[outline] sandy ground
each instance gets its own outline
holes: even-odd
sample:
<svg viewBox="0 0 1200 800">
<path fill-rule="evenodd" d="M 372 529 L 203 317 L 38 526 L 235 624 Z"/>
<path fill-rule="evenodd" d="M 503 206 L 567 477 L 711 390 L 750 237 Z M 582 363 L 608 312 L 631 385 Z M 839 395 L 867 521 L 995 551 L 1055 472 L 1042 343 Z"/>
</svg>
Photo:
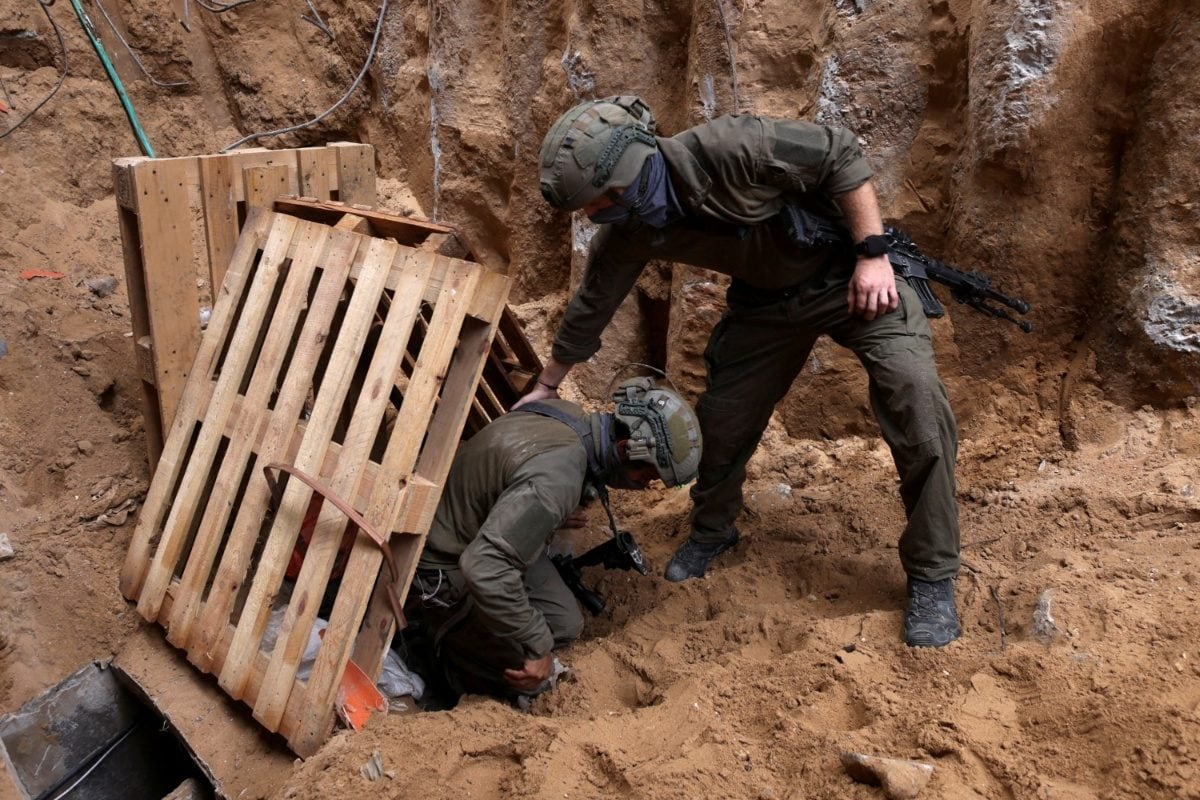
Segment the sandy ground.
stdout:
<svg viewBox="0 0 1200 800">
<path fill-rule="evenodd" d="M 611 616 L 589 621 L 582 641 L 563 655 L 575 677 L 525 715 L 490 700 L 470 699 L 453 712 L 379 719 L 359 736 L 338 735 L 279 791 L 284 798 L 403 796 L 875 797 L 878 791 L 851 782 L 836 761 L 842 749 L 926 760 L 936 766 L 931 797 L 1196 797 L 1200 656 L 1192 642 L 1200 568 L 1200 509 L 1193 477 L 1200 472 L 1200 408 L 1124 413 L 1097 399 L 1087 409 L 1090 439 L 1076 453 L 1062 450 L 1054 424 L 1034 416 L 1015 428 L 986 416 L 964 431 L 959 470 L 966 566 L 957 584 L 965 636 L 944 651 L 912 651 L 898 641 L 904 588 L 893 545 L 902 520 L 888 454 L 878 439 L 795 440 L 774 427 L 754 463 L 743 543 L 702 580 L 676 587 L 660 579 L 601 573 L 599 588 L 610 598 Z M 113 656 L 140 623 L 116 591 L 116 576 L 147 481 L 121 295 L 97 300 L 78 274 L 26 280 L 5 270 L 0 327 L 9 352 L 0 362 L 4 526 L 18 555 L 0 565 L 0 698 L 12 709 L 87 661 Z M 623 494 L 618 508 L 659 570 L 686 529 L 686 493 L 662 490 L 650 498 Z M 358 771 L 376 749 L 392 777 L 371 785 Z M 1039 596 L 1049 602 L 1044 632 L 1032 624 Z M 583 537 L 598 540 L 603 530 L 598 518 Z"/>
<path fill-rule="evenodd" d="M 843 749 L 925 761 L 936 769 L 923 796 L 953 798 L 1200 798 L 1200 649 L 1189 634 L 1200 625 L 1196 596 L 1200 583 L 1200 402 L 1125 404 L 1106 390 L 1117 379 L 1096 365 L 1105 336 L 1050 327 L 1017 340 L 956 309 L 935 329 L 960 427 L 959 484 L 965 559 L 957 588 L 965 635 L 943 651 L 908 650 L 899 640 L 905 586 L 894 548 L 903 521 L 889 454 L 867 424 L 851 424 L 866 394 L 857 372 L 839 384 L 856 403 L 826 436 L 795 407 L 773 425 L 753 465 L 741 546 L 719 560 L 707 579 L 673 586 L 658 575 L 686 529 L 687 494 L 671 491 L 618 497 L 618 513 L 637 535 L 656 570 L 647 579 L 613 573 L 590 576 L 610 599 L 611 614 L 588 622 L 581 641 L 562 655 L 574 676 L 525 715 L 491 700 L 471 698 L 452 712 L 378 717 L 362 734 L 338 734 L 271 794 L 281 798 L 568 798 L 585 797 L 876 798 L 881 790 L 852 782 L 837 760 Z M 0 563 L 0 711 L 15 709 L 89 660 L 109 658 L 154 630 L 117 593 L 117 576 L 149 478 L 108 160 L 136 149 L 95 65 L 82 67 L 35 122 L 0 145 L 0 532 L 9 534 L 16 556 Z M 172 154 L 216 151 L 249 108 L 240 83 L 237 114 L 184 95 L 155 95 L 135 85 L 152 137 Z M 50 89 L 57 78 L 51 61 L 36 53 L 0 58 L 0 76 L 23 108 Z M 221 78 L 197 48 L 146 23 L 139 42 L 162 42 L 155 61 L 210 87 Z M 407 198 L 406 177 L 427 202 L 428 165 L 419 160 L 398 170 L 394 147 L 380 141 L 387 191 Z M 540 346 L 553 311 L 536 297 L 541 271 L 518 275 L 520 310 Z M 1043 268 L 1022 284 L 1047 317 L 1070 320 L 1063 297 L 1050 295 L 1050 271 Z M 941 154 L 948 128 L 926 118 L 922 146 Z M 487 253 L 504 255 L 503 220 L 487 219 Z M 744 57 L 772 66 L 769 47 L 746 33 Z M 378 750 L 387 774 L 371 783 L 359 769 Z M 487 152 L 448 138 L 445 145 L 486 161 Z M 980 336 L 980 352 L 966 353 L 960 328 Z M 87 44 L 68 32 L 73 58 L 82 63 Z M 949 63 L 957 52 L 933 36 L 937 57 Z M 12 25 L 35 26 L 40 12 L 32 7 Z M 958 210 L 979 217 L 995 213 L 967 201 Z M 25 269 L 57 270 L 64 276 L 23 278 Z M 604 533 L 598 517 L 583 536 L 597 542 Z M 359 10 L 358 28 L 370 31 L 369 8 Z M 245 27 L 210 25 L 233 38 Z M 264 59 L 277 65 L 290 57 L 285 49 Z M 1040 207 L 1027 200 L 1020 213 L 1032 218 Z M 117 278 L 111 295 L 96 280 Z"/>
</svg>

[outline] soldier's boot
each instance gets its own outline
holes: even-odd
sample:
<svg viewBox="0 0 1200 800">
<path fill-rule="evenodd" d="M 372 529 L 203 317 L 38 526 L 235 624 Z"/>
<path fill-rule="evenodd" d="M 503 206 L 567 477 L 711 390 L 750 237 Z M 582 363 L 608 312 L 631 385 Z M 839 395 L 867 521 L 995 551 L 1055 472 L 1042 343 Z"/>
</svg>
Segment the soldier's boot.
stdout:
<svg viewBox="0 0 1200 800">
<path fill-rule="evenodd" d="M 904 624 L 904 638 L 907 645 L 919 647 L 943 647 L 962 635 L 956 610 L 953 579 L 949 578 L 934 582 L 928 582 L 909 577 L 907 586 L 908 606 Z"/>
<path fill-rule="evenodd" d="M 736 545 L 739 540 L 739 535 L 736 529 L 727 539 L 713 544 L 698 543 L 690 538 L 681 544 L 668 564 L 664 576 L 668 581 L 680 582 L 690 578 L 699 578 L 704 576 L 709 565 L 713 558 Z"/>
</svg>

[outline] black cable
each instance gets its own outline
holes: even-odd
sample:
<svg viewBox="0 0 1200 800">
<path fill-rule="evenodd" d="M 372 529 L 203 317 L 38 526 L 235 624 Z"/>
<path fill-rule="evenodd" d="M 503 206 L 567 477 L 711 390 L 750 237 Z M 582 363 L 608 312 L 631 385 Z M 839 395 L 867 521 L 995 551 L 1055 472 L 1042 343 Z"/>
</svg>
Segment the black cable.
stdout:
<svg viewBox="0 0 1200 800">
<path fill-rule="evenodd" d="M 334 41 L 334 37 L 332 33 L 325 23 L 319 12 L 311 0 L 305 0 L 312 13 L 311 17 L 302 14 L 299 18 L 312 24 L 325 34 L 330 41 Z"/>
<path fill-rule="evenodd" d="M 267 137 L 280 135 L 302 129 L 318 123 L 339 108 L 354 92 L 366 74 L 373 60 L 381 34 L 389 0 L 382 0 L 379 15 L 368 54 L 360 71 L 349 88 L 341 98 L 329 108 L 311 120 L 296 125 L 274 130 L 251 134 L 244 137 L 223 148 L 220 152 L 227 152 L 247 142 Z"/>
<path fill-rule="evenodd" d="M 36 0 L 53 28 L 59 43 L 63 60 L 63 69 L 55 88 L 31 110 L 7 130 L 0 134 L 0 139 L 7 137 L 35 114 L 39 110 L 54 97 L 65 81 L 68 73 L 68 62 L 67 51 L 61 31 L 48 10 L 56 0 Z"/>
</svg>

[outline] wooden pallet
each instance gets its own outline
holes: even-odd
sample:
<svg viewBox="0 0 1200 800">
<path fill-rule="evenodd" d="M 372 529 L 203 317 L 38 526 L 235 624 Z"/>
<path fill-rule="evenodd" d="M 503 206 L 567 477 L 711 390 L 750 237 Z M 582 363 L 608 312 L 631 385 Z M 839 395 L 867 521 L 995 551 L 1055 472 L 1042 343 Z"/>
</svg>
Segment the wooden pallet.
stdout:
<svg viewBox="0 0 1200 800">
<path fill-rule="evenodd" d="M 114 173 L 134 341 L 140 370 L 148 456 L 153 471 L 200 343 L 202 307 L 208 306 L 203 288 L 219 287 L 249 207 L 269 207 L 281 196 L 303 196 L 276 208 L 302 218 L 334 224 L 350 213 L 358 221 L 353 230 L 468 261 L 476 260 L 460 234 L 453 227 L 374 210 L 377 195 L 373 147 L 354 143 L 336 143 L 321 147 L 278 150 L 252 149 L 226 154 L 164 159 L 129 158 L 114 160 Z M 506 309 L 466 430 L 469 435 L 506 410 L 531 386 L 542 366 L 511 311 Z"/>
<path fill-rule="evenodd" d="M 114 160 L 114 179 L 133 332 L 142 379 L 144 417 L 150 465 L 155 466 L 201 340 L 201 307 L 212 307 L 205 297 L 220 286 L 249 207 L 269 204 L 278 194 L 300 194 L 352 204 L 374 205 L 376 196 L 373 147 L 354 143 L 336 143 L 321 147 L 282 150 L 250 149 L 228 154 L 157 159 L 127 158 Z"/>
<path fill-rule="evenodd" d="M 386 237 L 419 249 L 476 262 L 475 255 L 463 237 L 452 227 L 378 210 L 350 209 L 343 203 L 304 198 L 289 198 L 275 199 L 274 208 L 300 218 L 334 224 L 344 224 L 345 220 L 352 218 L 355 231 Z M 542 366 L 540 359 L 528 341 L 514 313 L 507 306 L 504 311 L 466 427 L 466 434 L 473 434 L 489 422 L 504 413 L 531 388 Z"/>
<path fill-rule="evenodd" d="M 388 589 L 404 597 L 504 311 L 509 280 L 474 263 L 262 209 L 251 209 L 231 257 L 209 325 L 190 369 L 122 571 L 121 590 L 201 670 L 215 675 L 224 691 L 249 705 L 260 724 L 283 735 L 296 753 L 307 757 L 325 740 L 332 727 L 337 693 L 350 656 L 370 674 L 377 676 L 396 623 L 387 603 Z M 316 479 L 361 516 L 363 527 L 386 539 L 397 569 L 378 581 L 384 551 L 360 529 L 338 581 L 333 573 L 348 523 L 343 513 L 297 478 L 264 467 L 278 463 Z M 331 609 L 312 673 L 306 681 L 297 678 L 298 665 L 323 600 Z M 307 513 L 320 509 L 295 585 L 286 593 L 285 571 Z M 283 624 L 273 649 L 262 646 L 268 617 L 287 595 Z M 281 479 L 274 497 L 269 473 Z"/>
</svg>

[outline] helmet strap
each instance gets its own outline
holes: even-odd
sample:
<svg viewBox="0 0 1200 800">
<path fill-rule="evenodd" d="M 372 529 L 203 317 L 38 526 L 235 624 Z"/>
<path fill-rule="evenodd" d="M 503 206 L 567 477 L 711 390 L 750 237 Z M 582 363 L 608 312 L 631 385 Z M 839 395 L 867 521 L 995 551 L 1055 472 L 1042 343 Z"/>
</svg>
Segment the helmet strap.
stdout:
<svg viewBox="0 0 1200 800">
<path fill-rule="evenodd" d="M 613 204 L 624 208 L 633 216 L 637 216 L 647 198 L 647 189 L 649 181 L 649 171 L 644 168 L 640 172 L 636 200 L 632 202 L 628 201 L 625 197 L 628 187 L 621 190 L 610 189 L 605 192 L 605 196 L 611 200 Z"/>
<path fill-rule="evenodd" d="M 592 185 L 597 188 L 603 187 L 609 180 L 613 172 L 625 151 L 635 140 L 650 146 L 656 146 L 655 137 L 639 124 L 627 123 L 615 128 L 607 143 L 597 159 L 592 180 Z"/>
</svg>

